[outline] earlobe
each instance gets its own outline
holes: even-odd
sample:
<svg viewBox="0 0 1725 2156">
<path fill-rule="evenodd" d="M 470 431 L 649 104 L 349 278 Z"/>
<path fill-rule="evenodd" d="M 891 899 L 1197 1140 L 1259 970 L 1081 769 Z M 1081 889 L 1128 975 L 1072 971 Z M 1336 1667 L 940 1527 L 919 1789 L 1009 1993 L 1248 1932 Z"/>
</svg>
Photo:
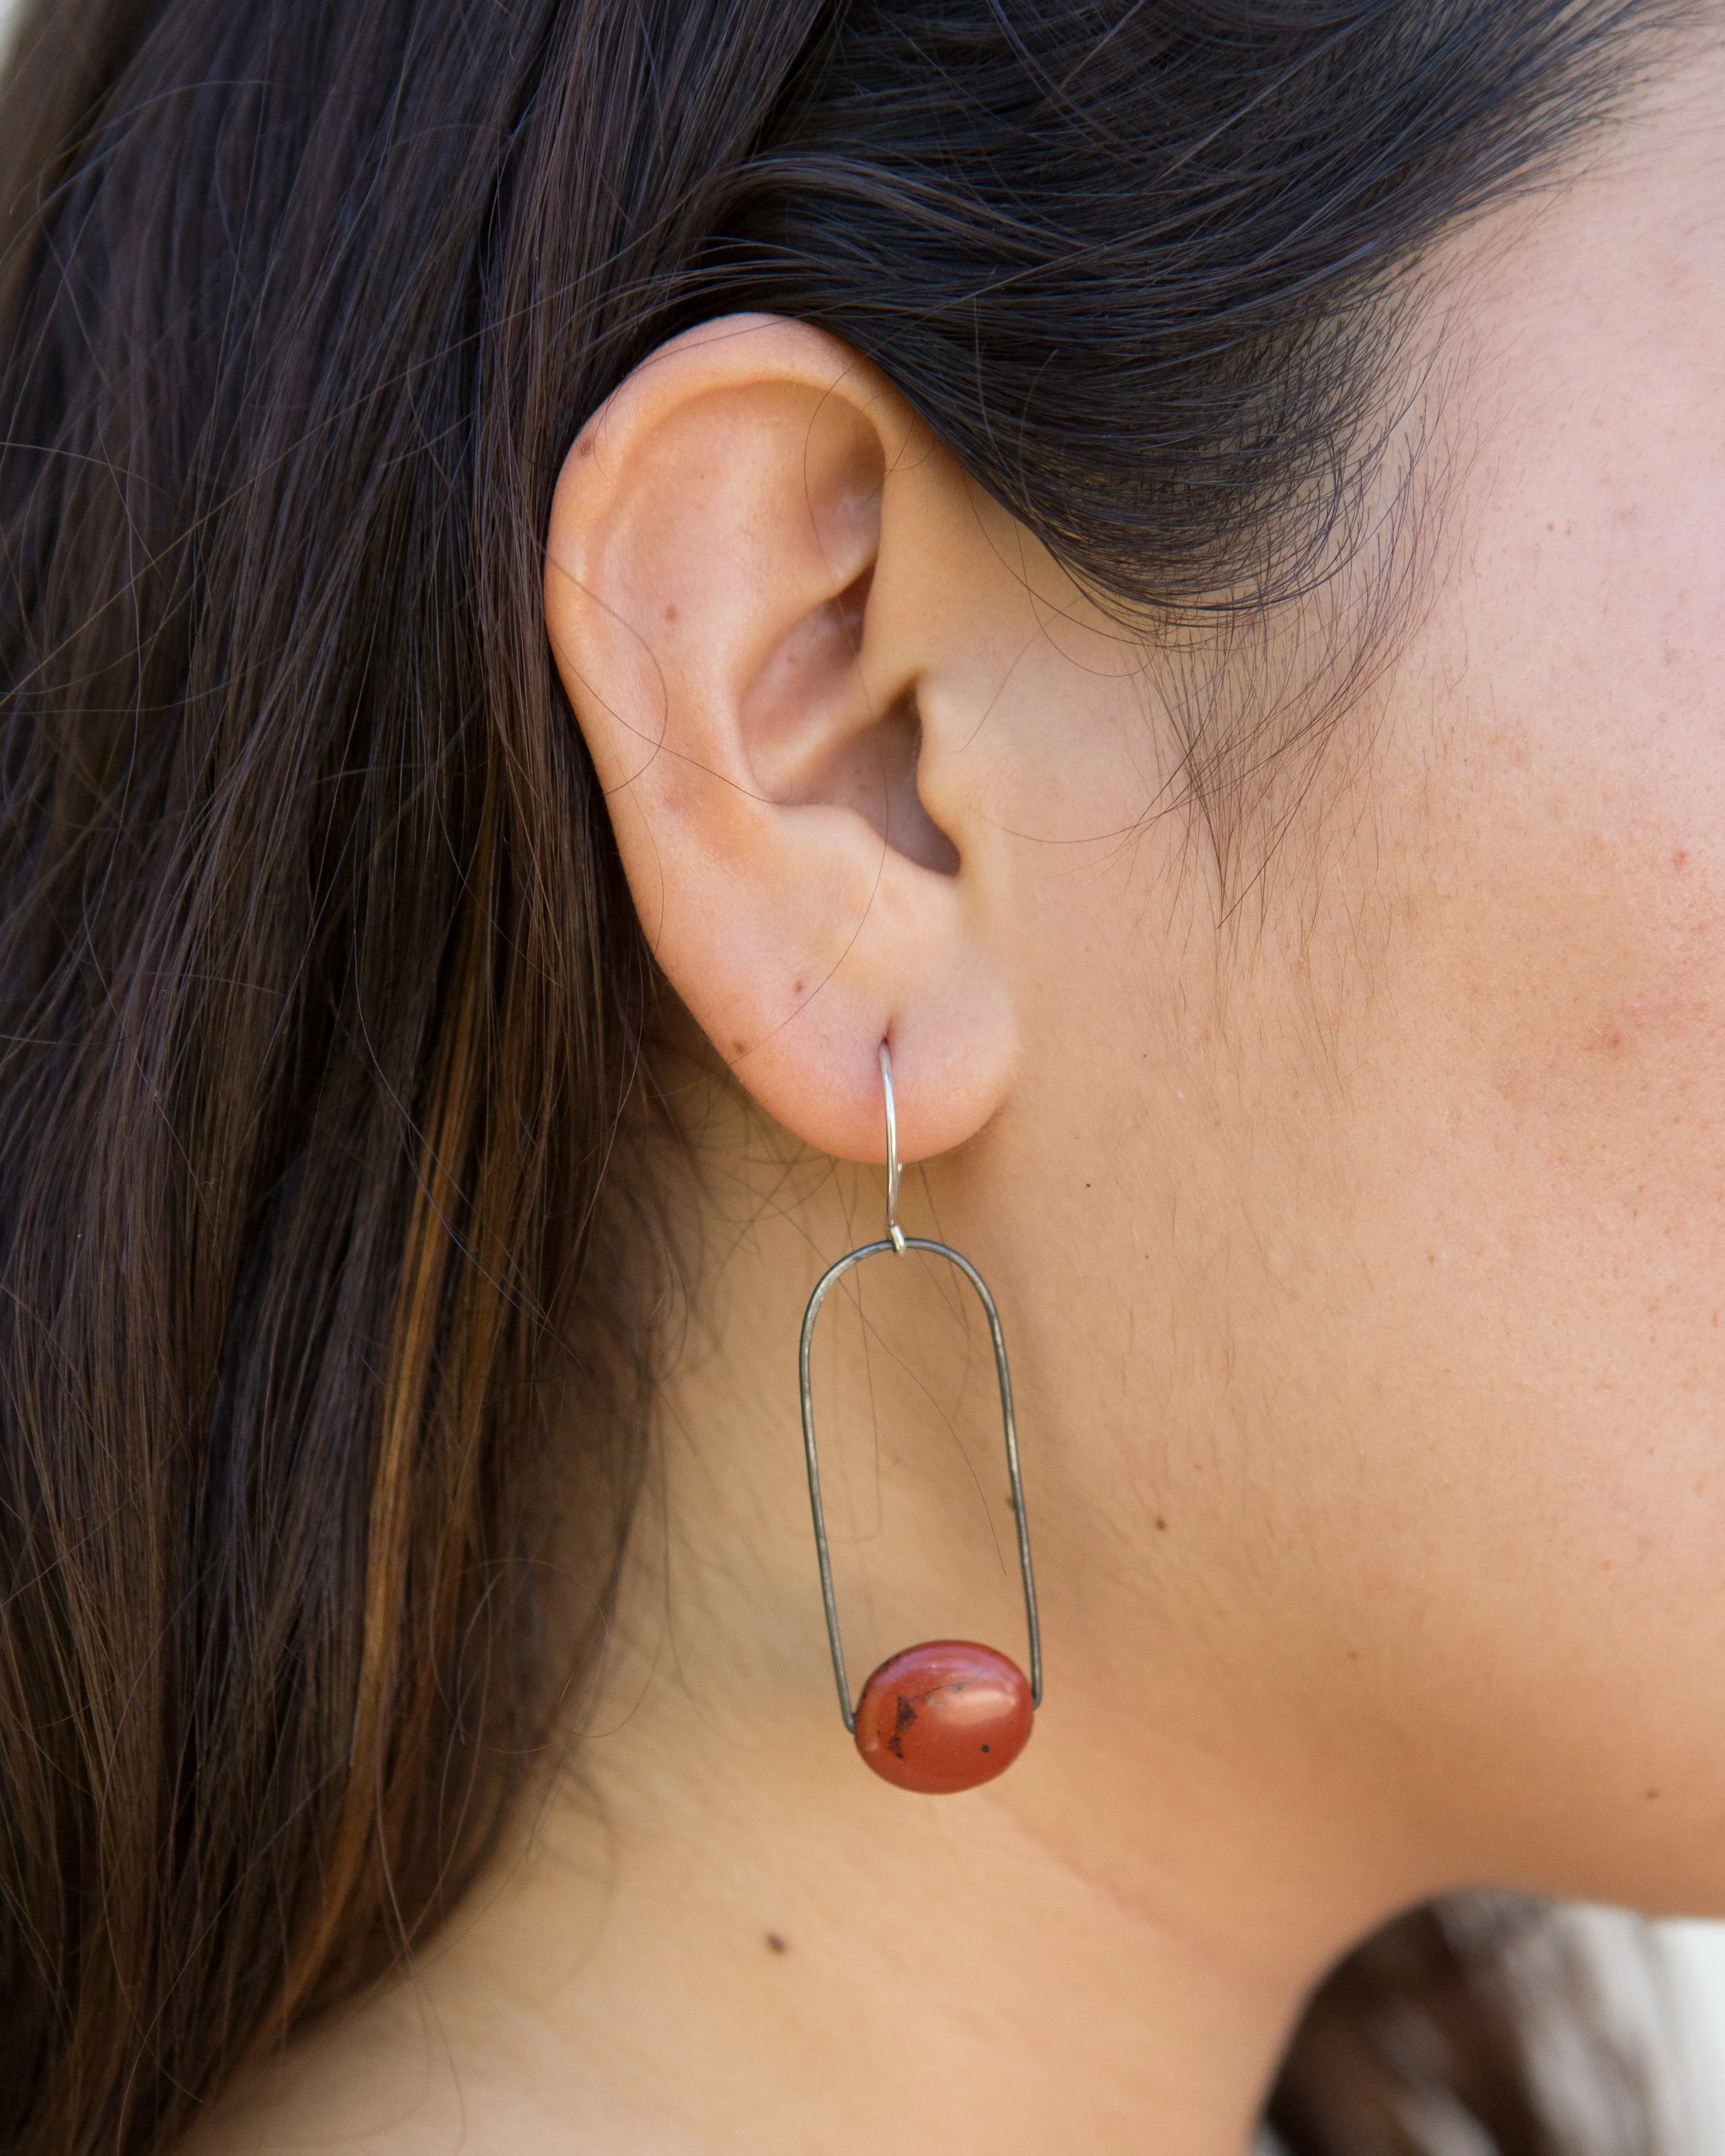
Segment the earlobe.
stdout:
<svg viewBox="0 0 1725 2156">
<path fill-rule="evenodd" d="M 924 1159 L 973 1135 L 1001 1104 L 1014 1062 L 1014 1025 L 982 857 L 989 850 L 962 788 L 944 787 L 937 817 L 922 780 L 933 752 L 926 683 L 942 670 L 942 627 L 966 619 L 926 603 L 939 557 L 952 581 L 953 493 L 966 484 L 883 380 L 839 343 L 805 325 L 747 316 L 705 326 L 653 354 L 584 429 L 559 475 L 547 547 L 546 605 L 552 649 L 609 801 L 623 862 L 659 963 L 720 1052 L 767 1109 L 803 1138 L 843 1158 L 880 1158 L 879 1044 L 893 1043 L 906 1158 Z M 936 698 L 947 732 L 959 732 L 962 716 Z"/>
</svg>

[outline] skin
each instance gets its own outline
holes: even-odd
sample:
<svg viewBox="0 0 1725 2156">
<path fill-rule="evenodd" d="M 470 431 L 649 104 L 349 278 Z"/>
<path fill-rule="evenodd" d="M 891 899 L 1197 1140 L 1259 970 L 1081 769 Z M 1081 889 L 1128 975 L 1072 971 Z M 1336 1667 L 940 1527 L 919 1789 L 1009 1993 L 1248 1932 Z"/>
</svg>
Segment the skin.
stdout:
<svg viewBox="0 0 1725 2156">
<path fill-rule="evenodd" d="M 1347 717 L 1317 777 L 1291 762 L 1213 849 L 1180 791 L 1168 657 L 1126 640 L 923 434 L 886 382 L 806 326 L 737 317 L 655 354 L 586 430 L 558 486 L 545 586 L 551 640 L 609 794 L 630 883 L 690 1029 L 666 1066 L 697 1169 L 682 1198 L 699 1288 L 661 1410 L 661 1460 L 583 1757 L 409 1980 L 341 2019 L 243 2092 L 199 2144 L 208 2151 L 855 2150 L 1240 2152 L 1306 1991 L 1336 1954 L 1397 1908 L 1479 1882 L 1674 1912 L 1725 1913 L 1725 227 L 1719 57 L 1699 53 L 1583 173 L 1456 239 L 1434 272 L 1449 366 L 1440 424 L 1450 464 L 1424 598 L 1392 669 Z M 1012 1348 L 1047 1641 L 1048 1695 L 1024 1758 L 985 1790 L 920 1799 L 875 1782 L 850 1752 L 833 1699 L 810 1548 L 792 1366 L 803 1301 L 824 1263 L 880 1231 L 880 1174 L 882 1148 L 876 1046 L 892 1040 L 909 1227 L 956 1243 L 994 1287 Z M 911 1640 L 956 1632 L 1020 1647 L 988 1385 L 945 1299 L 891 1260 L 835 1317 L 820 1382 L 852 1675 Z"/>
</svg>

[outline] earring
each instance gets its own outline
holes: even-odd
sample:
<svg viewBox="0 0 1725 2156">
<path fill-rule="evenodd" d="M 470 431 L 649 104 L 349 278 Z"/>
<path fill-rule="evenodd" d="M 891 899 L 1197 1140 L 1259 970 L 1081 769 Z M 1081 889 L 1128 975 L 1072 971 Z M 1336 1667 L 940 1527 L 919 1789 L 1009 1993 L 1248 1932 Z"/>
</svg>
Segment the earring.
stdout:
<svg viewBox="0 0 1725 2156">
<path fill-rule="evenodd" d="M 958 1251 L 938 1241 L 905 1235 L 896 1219 L 901 1176 L 890 1050 L 884 1040 L 880 1050 L 888 1163 L 886 1238 L 852 1250 L 826 1270 L 811 1294 L 803 1324 L 799 1354 L 800 1395 L 808 1479 L 829 1647 L 843 1719 L 866 1764 L 895 1786 L 922 1793 L 950 1793 L 977 1787 L 1004 1772 L 1024 1749 L 1043 1693 L 1040 1630 L 1006 1348 L 996 1305 L 979 1273 Z M 986 1316 L 994 1355 L 1028 1632 L 1029 1676 L 998 1650 L 961 1640 L 927 1642 L 895 1654 L 871 1674 L 853 1709 L 846 1673 L 820 1490 L 811 1378 L 811 1351 L 818 1316 L 829 1291 L 847 1273 L 873 1257 L 917 1250 L 947 1260 L 972 1284 Z"/>
</svg>

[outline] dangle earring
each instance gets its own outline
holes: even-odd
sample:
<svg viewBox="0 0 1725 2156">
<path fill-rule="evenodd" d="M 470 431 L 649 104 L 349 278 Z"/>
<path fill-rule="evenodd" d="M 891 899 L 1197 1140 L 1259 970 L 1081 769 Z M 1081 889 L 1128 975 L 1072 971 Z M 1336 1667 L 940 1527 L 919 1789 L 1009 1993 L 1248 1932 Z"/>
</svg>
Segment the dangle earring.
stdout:
<svg viewBox="0 0 1725 2156">
<path fill-rule="evenodd" d="M 802 1328 L 799 1356 L 801 1407 L 809 1493 L 830 1653 L 844 1721 L 866 1764 L 897 1787 L 921 1793 L 951 1793 L 978 1786 L 1004 1771 L 1024 1748 L 1042 1693 L 1040 1631 L 1007 1356 L 1000 1320 L 992 1296 L 977 1270 L 958 1251 L 938 1241 L 904 1235 L 896 1219 L 901 1176 L 890 1050 L 883 1040 L 879 1056 L 884 1097 L 887 1157 L 887 1237 L 849 1252 L 824 1272 L 810 1296 Z M 1029 1676 L 999 1650 L 964 1640 L 932 1641 L 902 1650 L 874 1671 L 853 1708 L 845 1667 L 820 1490 L 811 1378 L 811 1351 L 818 1316 L 829 1291 L 844 1276 L 870 1258 L 911 1250 L 944 1259 L 959 1270 L 974 1288 L 987 1318 L 996 1368 L 1028 1633 Z"/>
</svg>

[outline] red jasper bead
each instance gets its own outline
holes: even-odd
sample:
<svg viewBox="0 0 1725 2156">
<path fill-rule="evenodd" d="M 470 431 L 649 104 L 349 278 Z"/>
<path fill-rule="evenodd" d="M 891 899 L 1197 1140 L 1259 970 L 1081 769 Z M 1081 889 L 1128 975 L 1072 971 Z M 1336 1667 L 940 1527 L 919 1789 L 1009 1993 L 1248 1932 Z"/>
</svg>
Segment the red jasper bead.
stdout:
<svg viewBox="0 0 1725 2156">
<path fill-rule="evenodd" d="M 856 1710 L 855 1743 L 872 1770 L 898 1787 L 922 1794 L 952 1793 L 974 1788 L 998 1776 L 1018 1758 L 1030 1734 L 1034 1712 L 1029 1681 L 1010 1659 L 986 1645 L 947 1640 L 915 1645 L 890 1658 L 867 1680 Z"/>
</svg>

